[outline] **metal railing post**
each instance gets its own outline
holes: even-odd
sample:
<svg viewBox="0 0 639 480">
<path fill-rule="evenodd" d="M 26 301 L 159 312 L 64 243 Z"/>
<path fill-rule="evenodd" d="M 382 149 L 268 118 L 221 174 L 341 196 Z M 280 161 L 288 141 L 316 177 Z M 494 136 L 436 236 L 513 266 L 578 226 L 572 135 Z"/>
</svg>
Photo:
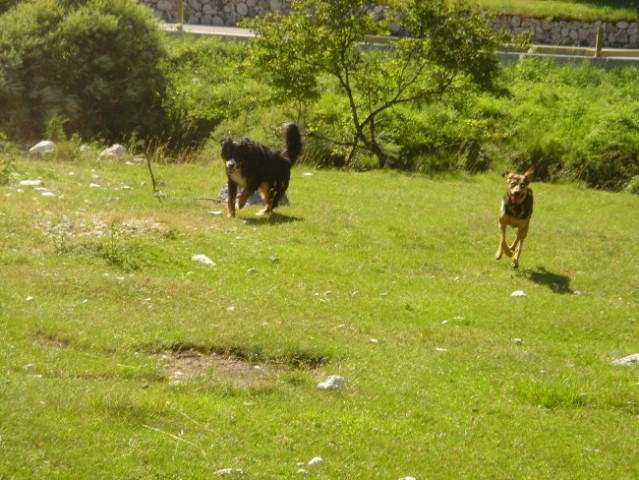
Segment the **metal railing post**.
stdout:
<svg viewBox="0 0 639 480">
<path fill-rule="evenodd" d="M 603 26 L 599 26 L 597 33 L 595 48 L 595 57 L 600 57 L 601 55 L 601 51 L 603 47 L 604 33 L 604 28 Z"/>
<path fill-rule="evenodd" d="M 184 9 L 183 0 L 176 0 L 176 4 L 177 30 L 180 31 L 183 29 L 184 19 Z"/>
</svg>

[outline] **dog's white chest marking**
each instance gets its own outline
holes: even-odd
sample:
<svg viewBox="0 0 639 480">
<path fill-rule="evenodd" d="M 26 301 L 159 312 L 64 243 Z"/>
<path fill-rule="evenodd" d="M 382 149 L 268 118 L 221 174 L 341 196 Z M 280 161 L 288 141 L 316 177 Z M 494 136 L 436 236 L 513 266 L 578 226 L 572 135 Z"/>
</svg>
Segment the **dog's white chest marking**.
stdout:
<svg viewBox="0 0 639 480">
<path fill-rule="evenodd" d="M 227 171 L 230 178 L 233 181 L 237 184 L 242 187 L 246 187 L 246 180 L 243 176 L 241 167 L 237 167 L 235 162 L 233 162 L 233 167 L 231 171 L 229 173 L 229 169 L 227 164 Z"/>
</svg>

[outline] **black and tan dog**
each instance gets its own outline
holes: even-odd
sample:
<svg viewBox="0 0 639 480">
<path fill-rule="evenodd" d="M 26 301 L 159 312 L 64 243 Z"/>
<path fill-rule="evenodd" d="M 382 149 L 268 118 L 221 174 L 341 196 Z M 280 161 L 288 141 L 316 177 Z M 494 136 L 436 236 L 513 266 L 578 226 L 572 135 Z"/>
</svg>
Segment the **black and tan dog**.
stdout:
<svg viewBox="0 0 639 480">
<path fill-rule="evenodd" d="M 508 185 L 508 189 L 502 201 L 499 220 L 500 242 L 495 258 L 499 260 L 505 253 L 508 257 L 512 257 L 512 268 L 518 268 L 521 251 L 523 242 L 527 235 L 531 218 L 533 211 L 533 191 L 529 188 L 535 168 L 533 166 L 523 174 L 519 174 L 507 172 L 502 175 L 506 178 Z M 517 229 L 516 240 L 509 246 L 506 242 L 506 226 L 510 226 Z"/>
<path fill-rule="evenodd" d="M 286 150 L 280 151 L 261 144 L 248 138 L 244 138 L 238 141 L 227 138 L 221 141 L 221 156 L 224 161 L 228 182 L 228 194 L 227 205 L 229 217 L 235 217 L 236 201 L 238 186 L 242 188 L 238 203 L 239 208 L 243 208 L 249 198 L 259 189 L 264 206 L 257 215 L 268 215 L 279 204 L 280 200 L 287 190 L 290 182 L 290 170 L 301 152 L 302 144 L 300 129 L 296 123 L 290 123 L 285 126 L 284 131 Z"/>
</svg>

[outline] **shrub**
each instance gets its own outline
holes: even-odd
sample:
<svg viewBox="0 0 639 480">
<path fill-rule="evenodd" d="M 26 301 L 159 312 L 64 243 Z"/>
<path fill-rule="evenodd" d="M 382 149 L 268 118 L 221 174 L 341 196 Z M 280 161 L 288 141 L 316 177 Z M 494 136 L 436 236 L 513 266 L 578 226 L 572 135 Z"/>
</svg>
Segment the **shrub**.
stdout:
<svg viewBox="0 0 639 480">
<path fill-rule="evenodd" d="M 634 175 L 636 176 L 632 177 L 625 187 L 625 191 L 632 194 L 639 195 L 639 175 Z"/>
<path fill-rule="evenodd" d="M 243 63 L 246 52 L 246 45 L 240 42 L 225 42 L 216 38 L 181 36 L 170 36 L 166 43 L 168 56 L 163 65 L 168 84 L 165 105 L 168 121 L 167 136 L 172 147 L 197 147 L 204 143 L 209 134 L 225 119 L 232 118 L 255 109 L 256 105 L 268 105 L 270 96 L 269 88 L 258 79 L 252 78 L 244 73 Z"/>
<path fill-rule="evenodd" d="M 162 45 L 162 37 L 150 10 L 129 0 L 35 0 L 19 4 L 0 17 L 0 102 L 4 107 L 0 112 L 0 128 L 19 139 L 34 139 L 40 137 L 51 117 L 64 118 L 67 132 L 78 133 L 84 138 L 103 138 L 118 141 L 137 129 L 142 136 L 157 135 L 163 127 L 162 100 L 165 83 L 160 63 L 165 54 Z"/>
</svg>

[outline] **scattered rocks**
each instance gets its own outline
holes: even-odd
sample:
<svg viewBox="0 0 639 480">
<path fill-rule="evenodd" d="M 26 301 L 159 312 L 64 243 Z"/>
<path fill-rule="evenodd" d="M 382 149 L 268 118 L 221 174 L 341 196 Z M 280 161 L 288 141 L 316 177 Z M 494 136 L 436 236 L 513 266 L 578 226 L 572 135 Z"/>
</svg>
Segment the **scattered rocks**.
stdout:
<svg viewBox="0 0 639 480">
<path fill-rule="evenodd" d="M 617 359 L 610 361 L 614 365 L 624 365 L 626 366 L 639 364 L 639 353 L 635 353 L 622 358 Z"/>
<path fill-rule="evenodd" d="M 338 389 L 344 387 L 346 381 L 343 377 L 334 375 L 328 377 L 325 381 L 318 384 L 318 388 L 323 390 Z"/>
</svg>

